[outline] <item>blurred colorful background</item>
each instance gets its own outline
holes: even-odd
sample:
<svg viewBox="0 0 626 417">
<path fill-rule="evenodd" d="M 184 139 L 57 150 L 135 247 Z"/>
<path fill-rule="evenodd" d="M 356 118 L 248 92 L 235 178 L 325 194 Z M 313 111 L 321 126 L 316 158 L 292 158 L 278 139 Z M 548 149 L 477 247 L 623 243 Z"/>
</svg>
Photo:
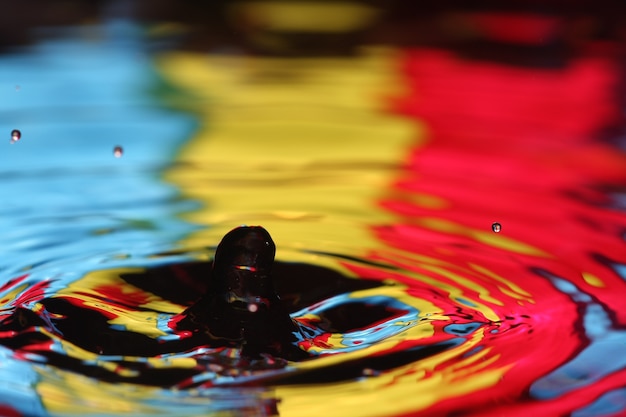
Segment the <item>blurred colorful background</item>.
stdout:
<svg viewBox="0 0 626 417">
<path fill-rule="evenodd" d="M 284 0 L 210 1 L 27 1 L 4 4 L 0 19 L 0 123 L 7 138 L 0 151 L 0 246 L 0 416 L 200 416 L 620 416 L 626 414 L 626 169 L 624 120 L 626 99 L 626 4 L 621 1 L 445 1 L 441 2 Z M 168 324 L 204 291 L 215 247 L 225 233 L 242 224 L 265 226 L 277 244 L 276 287 L 293 319 L 308 332 L 298 345 L 310 359 L 273 366 L 249 364 L 234 350 L 214 350 L 210 345 L 166 353 L 154 348 L 182 338 Z"/>
</svg>

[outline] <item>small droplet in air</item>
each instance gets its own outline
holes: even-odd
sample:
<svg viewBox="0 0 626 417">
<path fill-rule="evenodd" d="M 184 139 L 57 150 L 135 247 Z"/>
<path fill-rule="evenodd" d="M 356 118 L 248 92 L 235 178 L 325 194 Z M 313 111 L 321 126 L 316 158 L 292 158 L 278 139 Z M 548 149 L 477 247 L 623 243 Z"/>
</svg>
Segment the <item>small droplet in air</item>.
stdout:
<svg viewBox="0 0 626 417">
<path fill-rule="evenodd" d="M 123 154 L 123 148 L 120 146 L 116 146 L 113 151 L 113 153 L 116 158 L 120 158 Z"/>
<path fill-rule="evenodd" d="M 16 91 L 19 92 L 21 88 L 20 85 L 16 85 L 15 88 Z"/>
<path fill-rule="evenodd" d="M 493 232 L 498 233 L 501 231 L 501 224 L 497 222 L 495 222 L 492 224 L 492 228 Z"/>
<path fill-rule="evenodd" d="M 248 311 L 254 313 L 258 311 L 258 305 L 253 303 L 249 303 L 247 307 Z"/>
<path fill-rule="evenodd" d="M 11 131 L 11 143 L 14 143 L 20 140 L 21 138 L 21 133 L 19 130 L 15 129 Z"/>
</svg>

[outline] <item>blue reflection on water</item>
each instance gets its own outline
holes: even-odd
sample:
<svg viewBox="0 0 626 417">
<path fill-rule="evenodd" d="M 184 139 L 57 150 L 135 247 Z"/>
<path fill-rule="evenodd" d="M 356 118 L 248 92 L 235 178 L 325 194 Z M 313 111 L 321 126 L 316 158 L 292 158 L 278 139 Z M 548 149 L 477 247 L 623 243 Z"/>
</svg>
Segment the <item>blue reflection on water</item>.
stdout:
<svg viewBox="0 0 626 417">
<path fill-rule="evenodd" d="M 91 270 L 137 263 L 147 265 L 144 256 L 169 249 L 182 237 L 195 227 L 181 220 L 177 215 L 193 208 L 193 203 L 179 198 L 176 188 L 161 181 L 161 172 L 173 159 L 176 149 L 190 136 L 198 124 L 191 116 L 165 109 L 150 92 L 160 81 L 146 53 L 137 28 L 122 22 L 100 26 L 67 30 L 30 47 L 0 57 L 0 90 L 3 98 L 0 102 L 0 192 L 3 202 L 0 206 L 0 244 L 3 249 L 0 259 L 0 284 L 28 270 L 28 282 L 51 280 L 49 291 L 56 291 Z M 31 364 L 12 358 L 0 347 L 0 399 L 26 415 L 45 415 L 34 388 L 38 376 Z M 21 129 L 22 137 L 18 143 L 10 144 L 12 129 Z M 123 157 L 115 158 L 112 151 L 117 144 L 125 148 Z"/>
<path fill-rule="evenodd" d="M 361 299 L 350 293 L 345 293 L 327 299 L 321 302 L 291 314 L 293 318 L 301 317 L 309 315 L 322 316 L 328 311 L 334 308 L 356 302 L 361 302 L 369 306 L 382 306 L 401 313 L 374 325 L 361 329 L 346 331 L 341 334 L 341 346 L 335 346 L 328 348 L 319 347 L 314 353 L 318 354 L 356 351 L 366 348 L 384 340 L 402 333 L 419 324 L 419 310 L 396 299 L 384 296 L 368 296 Z M 311 337 L 324 333 L 324 330 L 305 328 L 304 333 L 312 332 Z"/>
<path fill-rule="evenodd" d="M 0 270 L 3 280 L 25 267 L 58 261 L 71 254 L 81 257 L 118 252 L 121 244 L 128 255 L 166 249 L 194 227 L 177 218 L 178 213 L 191 209 L 190 203 L 177 199 L 177 189 L 160 181 L 161 170 L 170 163 L 178 146 L 190 137 L 197 124 L 190 116 L 165 109 L 149 92 L 159 81 L 135 26 L 119 22 L 101 26 L 72 29 L 15 53 L 0 56 L 0 88 L 4 100 L 0 101 L 0 191 L 4 201 L 0 208 L 0 244 L 3 248 Z M 9 143 L 11 129 L 22 130 L 22 139 L 13 145 Z M 122 158 L 113 158 L 113 148 L 120 144 L 125 150 Z"/>
<path fill-rule="evenodd" d="M 590 344 L 574 358 L 532 384 L 530 394 L 536 398 L 543 399 L 550 399 L 558 397 L 580 388 L 591 385 L 603 378 L 626 367 L 626 358 L 623 353 L 626 342 L 626 331 L 613 329 L 607 311 L 587 294 L 583 292 L 572 283 L 554 276 L 549 276 L 552 283 L 562 292 L 567 294 L 584 309 L 583 325 Z"/>
<path fill-rule="evenodd" d="M 10 404 L 17 408 L 25 415 L 43 415 L 43 406 L 36 393 L 32 388 L 36 381 L 37 375 L 26 362 L 16 360 L 10 350 L 4 347 L 0 347 L 0 406 L 3 403 Z"/>
<path fill-rule="evenodd" d="M 601 396 L 594 402 L 588 406 L 575 411 L 572 413 L 572 417 L 589 417 L 605 415 L 617 415 L 626 411 L 626 387 L 608 392 Z"/>
</svg>

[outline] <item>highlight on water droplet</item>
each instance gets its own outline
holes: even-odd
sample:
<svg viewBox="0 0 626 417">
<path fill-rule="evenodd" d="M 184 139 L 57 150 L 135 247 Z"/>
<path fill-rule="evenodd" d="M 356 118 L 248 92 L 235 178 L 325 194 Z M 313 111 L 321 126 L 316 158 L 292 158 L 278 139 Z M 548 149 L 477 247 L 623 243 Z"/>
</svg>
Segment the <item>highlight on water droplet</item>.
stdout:
<svg viewBox="0 0 626 417">
<path fill-rule="evenodd" d="M 113 153 L 116 158 L 120 158 L 123 154 L 123 148 L 120 146 L 115 146 L 113 152 Z"/>
<path fill-rule="evenodd" d="M 498 233 L 501 231 L 501 224 L 497 222 L 495 222 L 492 224 L 492 228 L 493 232 Z"/>
<path fill-rule="evenodd" d="M 380 375 L 380 371 L 370 368 L 364 368 L 362 371 L 362 376 L 367 377 L 377 376 Z"/>
<path fill-rule="evenodd" d="M 10 143 L 14 143 L 20 140 L 21 138 L 21 134 L 20 130 L 14 129 L 11 133 L 11 139 Z"/>
</svg>

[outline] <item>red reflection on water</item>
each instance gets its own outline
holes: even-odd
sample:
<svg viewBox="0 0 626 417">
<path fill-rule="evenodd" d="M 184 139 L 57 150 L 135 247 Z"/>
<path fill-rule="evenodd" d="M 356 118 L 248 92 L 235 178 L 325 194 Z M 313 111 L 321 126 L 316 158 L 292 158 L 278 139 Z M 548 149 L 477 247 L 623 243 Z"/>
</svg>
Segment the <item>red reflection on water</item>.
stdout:
<svg viewBox="0 0 626 417">
<path fill-rule="evenodd" d="M 18 285 L 27 279 L 29 275 L 28 274 L 24 274 L 24 275 L 19 276 L 8 281 L 0 287 L 0 292 L 2 292 L 6 291 L 11 288 L 12 288 L 17 285 Z"/>
<path fill-rule="evenodd" d="M 22 414 L 12 407 L 8 405 L 4 405 L 0 404 L 0 415 L 7 417 L 20 417 L 23 415 Z"/>
<path fill-rule="evenodd" d="M 485 12 L 481 13 L 472 13 L 468 15 L 468 19 L 473 25 L 475 30 L 479 30 L 486 37 L 505 42 L 525 44 L 537 44 L 544 43 L 553 39 L 563 30 L 563 22 L 561 18 L 550 16 L 542 16 L 532 13 L 525 14 L 519 13 L 504 13 Z"/>
<path fill-rule="evenodd" d="M 39 301 L 44 297 L 46 289 L 49 287 L 50 281 L 39 281 L 28 287 L 16 297 L 6 297 L 0 298 L 0 304 L 3 305 L 8 304 L 14 306 L 20 306 L 26 303 L 31 303 Z M 30 274 L 26 274 L 10 280 L 0 288 L 0 293 L 5 292 L 18 287 L 21 284 L 26 281 Z"/>
<path fill-rule="evenodd" d="M 102 284 L 94 287 L 94 292 L 108 300 L 115 303 L 116 308 L 128 311 L 134 311 L 138 305 L 139 306 L 149 303 L 154 297 L 144 291 L 117 284 Z"/>
<path fill-rule="evenodd" d="M 408 86 L 406 94 L 391 101 L 394 111 L 425 123 L 428 142 L 413 149 L 407 157 L 407 168 L 379 204 L 397 216 L 397 224 L 374 227 L 377 237 L 392 247 L 446 261 L 470 278 L 471 263 L 512 281 L 531 294 L 535 303 L 521 303 L 503 294 L 497 284 L 480 281 L 481 285 L 505 304 L 486 303 L 502 319 L 496 334 L 486 332 L 483 343 L 502 355 L 490 367 L 512 366 L 497 386 L 440 402 L 428 410 L 429 415 L 499 403 L 511 403 L 505 414 L 509 415 L 516 409 L 528 416 L 526 403 L 513 402 L 524 396 L 530 384 L 578 353 L 587 343 L 576 303 L 535 271 L 542 270 L 567 280 L 604 305 L 617 326 L 626 326 L 626 310 L 622 309 L 626 283 L 603 258 L 626 264 L 626 246 L 623 239 L 626 214 L 610 208 L 611 201 L 604 190 L 621 187 L 626 183 L 626 156 L 598 139 L 601 129 L 622 122 L 616 93 L 620 80 L 619 67 L 609 50 L 591 53 L 560 69 L 519 68 L 493 63 L 462 60 L 451 53 L 435 50 L 408 51 L 401 64 Z M 577 391 L 554 400 L 553 416 L 586 405 L 598 394 L 626 379 L 623 371 Z M 411 260 L 374 253 L 374 258 L 441 281 L 443 285 L 454 283 Z M 416 286 L 414 279 L 396 274 L 384 277 Z M 418 294 L 436 304 L 449 294 Z M 438 198 L 435 205 L 419 203 L 418 195 Z M 490 227 L 495 219 L 502 224 L 502 233 L 493 234 Z M 434 226 L 428 219 L 444 220 L 444 227 Z M 511 241 L 524 246 L 510 246 Z"/>
</svg>

